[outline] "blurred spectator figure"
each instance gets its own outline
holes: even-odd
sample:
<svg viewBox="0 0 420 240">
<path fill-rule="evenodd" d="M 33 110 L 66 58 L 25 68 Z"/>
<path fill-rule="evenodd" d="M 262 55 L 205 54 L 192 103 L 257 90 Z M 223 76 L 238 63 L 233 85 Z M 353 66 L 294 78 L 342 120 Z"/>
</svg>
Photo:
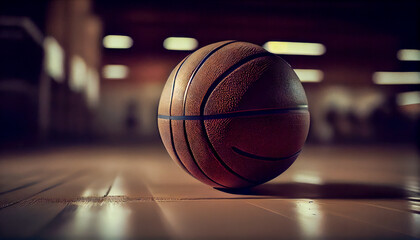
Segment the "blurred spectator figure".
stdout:
<svg viewBox="0 0 420 240">
<path fill-rule="evenodd" d="M 402 113 L 396 104 L 395 97 L 388 97 L 384 104 L 374 110 L 371 115 L 370 119 L 375 135 L 377 142 L 407 142 L 412 140 L 414 136 L 414 132 L 410 131 L 413 129 L 415 123 Z"/>
<path fill-rule="evenodd" d="M 420 152 L 420 117 L 417 117 L 416 122 L 416 137 L 415 135 L 416 141 L 416 145 L 419 152 Z"/>
<path fill-rule="evenodd" d="M 356 111 L 352 108 L 351 111 L 347 112 L 346 116 L 345 116 L 348 128 L 347 127 L 348 133 L 346 140 L 358 141 L 358 139 L 362 140 L 363 141 L 363 143 L 366 138 L 363 133 L 363 122 L 357 115 Z"/>
<path fill-rule="evenodd" d="M 129 100 L 126 106 L 125 123 L 124 121 L 126 131 L 128 136 L 131 137 L 133 137 L 137 135 L 137 126 L 139 125 L 139 121 L 137 116 L 138 110 L 138 105 L 136 101 L 132 99 L 130 100 Z"/>
<path fill-rule="evenodd" d="M 333 139 L 333 140 L 337 138 L 337 132 L 339 119 L 339 115 L 337 110 L 336 110 L 334 106 L 330 106 L 326 112 L 326 116 L 325 116 L 327 124 L 329 125 L 332 130 L 331 138 Z"/>
</svg>

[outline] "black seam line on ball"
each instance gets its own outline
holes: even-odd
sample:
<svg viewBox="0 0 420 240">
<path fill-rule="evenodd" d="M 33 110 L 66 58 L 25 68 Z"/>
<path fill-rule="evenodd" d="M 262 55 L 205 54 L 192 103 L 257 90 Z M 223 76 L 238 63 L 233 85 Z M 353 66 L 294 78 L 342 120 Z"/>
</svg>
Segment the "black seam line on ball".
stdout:
<svg viewBox="0 0 420 240">
<path fill-rule="evenodd" d="M 238 154 L 249 158 L 268 161 L 273 161 L 286 160 L 296 156 L 302 151 L 300 150 L 293 154 L 289 156 L 285 157 L 269 157 L 261 156 L 246 152 L 238 148 L 233 146 L 232 149 L 232 150 Z"/>
<path fill-rule="evenodd" d="M 204 115 L 205 104 L 206 104 L 211 94 L 217 86 L 223 80 L 234 71 L 243 65 L 255 59 L 262 57 L 271 56 L 275 56 L 268 52 L 263 52 L 246 57 L 238 62 L 232 66 L 222 74 L 215 80 L 207 91 L 204 97 L 200 107 L 200 115 Z M 216 151 L 213 145 L 210 140 L 203 119 L 201 122 L 202 129 L 205 134 L 205 138 L 213 154 L 222 166 L 235 176 L 247 182 L 254 184 L 259 184 L 258 182 L 248 179 L 240 175 L 231 169 L 221 158 Z"/>
<path fill-rule="evenodd" d="M 220 114 L 208 115 L 196 115 L 178 116 L 158 115 L 158 118 L 164 119 L 177 120 L 206 120 L 221 119 L 239 117 L 259 116 L 264 115 L 271 115 L 289 113 L 307 113 L 307 105 L 305 108 L 304 106 L 300 107 L 291 108 L 273 109 L 252 110 L 233 112 Z"/>
<path fill-rule="evenodd" d="M 184 93 L 183 104 L 182 103 L 183 109 L 183 115 L 185 115 L 185 111 L 186 111 L 185 107 L 187 95 L 190 86 L 196 74 L 201 67 L 209 58 L 212 55 L 220 49 L 224 47 L 238 41 L 231 41 L 215 48 L 208 53 L 207 54 L 199 63 L 193 71 L 188 82 Z M 184 135 L 188 151 L 191 157 L 195 163 L 197 167 L 202 173 L 205 176 L 211 181 L 216 184 L 223 187 L 227 188 L 227 186 L 225 186 L 217 182 L 208 176 L 201 168 L 195 158 L 192 152 L 192 151 L 188 138 L 186 127 L 186 123 L 187 122 L 183 121 Z"/>
<path fill-rule="evenodd" d="M 179 156 L 176 150 L 174 140 L 173 134 L 172 127 L 171 119 L 169 117 L 170 138 L 173 151 L 177 159 L 176 159 L 181 166 L 185 171 L 191 175 L 193 175 L 192 174 L 186 167 L 182 161 L 181 161 Z M 176 79 L 181 68 L 190 55 L 188 55 L 180 65 L 175 74 L 172 85 L 170 101 L 169 110 L 169 114 L 171 115 L 172 106 L 174 91 Z"/>
<path fill-rule="evenodd" d="M 230 41 L 214 49 L 207 54 L 199 63 L 195 68 L 193 71 L 187 84 L 186 87 L 184 94 L 183 101 L 183 113 L 185 116 L 185 110 L 186 99 L 188 94 L 189 88 L 194 78 L 198 71 L 205 62 L 216 52 L 222 48 L 230 44 L 237 42 L 238 41 Z"/>
</svg>

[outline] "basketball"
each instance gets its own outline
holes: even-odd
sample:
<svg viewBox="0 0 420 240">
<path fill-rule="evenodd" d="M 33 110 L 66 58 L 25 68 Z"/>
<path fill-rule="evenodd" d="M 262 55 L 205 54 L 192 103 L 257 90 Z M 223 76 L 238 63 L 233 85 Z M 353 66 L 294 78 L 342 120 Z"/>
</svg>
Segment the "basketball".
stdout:
<svg viewBox="0 0 420 240">
<path fill-rule="evenodd" d="M 186 57 L 174 68 L 165 85 L 160 100 L 158 114 L 158 127 L 164 145 L 173 160 L 179 164 L 187 173 L 204 183 L 216 188 L 240 188 L 251 187 L 268 181 L 276 177 L 289 168 L 299 155 L 306 139 L 309 128 L 309 115 L 307 99 L 300 80 L 289 64 L 279 57 L 254 44 L 236 41 L 224 41 L 205 46 Z"/>
</svg>

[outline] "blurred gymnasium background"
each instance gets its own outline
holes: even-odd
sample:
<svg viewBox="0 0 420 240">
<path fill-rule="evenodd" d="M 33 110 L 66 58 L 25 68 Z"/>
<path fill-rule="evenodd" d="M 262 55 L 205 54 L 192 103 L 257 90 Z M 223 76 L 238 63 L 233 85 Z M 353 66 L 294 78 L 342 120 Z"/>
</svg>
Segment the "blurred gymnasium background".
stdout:
<svg viewBox="0 0 420 240">
<path fill-rule="evenodd" d="M 280 56 L 290 63 L 301 78 L 310 103 L 311 127 L 308 144 L 412 144 L 419 141 L 420 97 L 420 1 L 313 1 L 236 0 L 228 1 L 181 1 L 41 0 L 33 1 L 7 0 L 0 3 L 0 145 L 2 150 L 34 148 L 62 144 L 160 144 L 156 121 L 157 106 L 161 91 L 169 73 L 178 62 L 195 49 L 217 41 L 233 39 L 255 43 Z"/>
</svg>

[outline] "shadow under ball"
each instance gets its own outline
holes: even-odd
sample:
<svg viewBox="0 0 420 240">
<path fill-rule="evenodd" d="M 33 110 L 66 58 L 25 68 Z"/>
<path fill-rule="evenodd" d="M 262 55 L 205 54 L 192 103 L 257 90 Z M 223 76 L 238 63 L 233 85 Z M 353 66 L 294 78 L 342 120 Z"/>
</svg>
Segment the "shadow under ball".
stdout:
<svg viewBox="0 0 420 240">
<path fill-rule="evenodd" d="M 176 66 L 170 75 L 163 90 L 160 100 L 158 114 L 158 127 L 163 142 L 170 156 L 188 173 L 202 182 L 216 188 L 238 188 L 251 187 L 269 181 L 288 169 L 298 156 L 307 137 L 309 126 L 309 116 L 306 95 L 299 79 L 289 64 L 279 57 L 254 44 L 235 41 L 223 41 L 206 46 L 189 55 Z"/>
</svg>

